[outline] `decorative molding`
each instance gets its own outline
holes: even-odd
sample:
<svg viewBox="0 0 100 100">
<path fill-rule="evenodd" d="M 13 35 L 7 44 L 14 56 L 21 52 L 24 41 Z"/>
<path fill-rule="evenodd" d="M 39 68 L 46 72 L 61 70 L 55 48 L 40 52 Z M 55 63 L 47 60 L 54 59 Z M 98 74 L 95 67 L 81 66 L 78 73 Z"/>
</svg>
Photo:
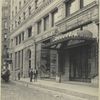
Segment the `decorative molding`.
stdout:
<svg viewBox="0 0 100 100">
<path fill-rule="evenodd" d="M 39 12 L 43 11 L 43 9 L 44 9 L 49 5 L 55 1 L 56 0 L 48 0 L 44 3 L 38 8 L 27 18 L 26 19 L 25 21 L 21 22 L 20 26 L 19 24 L 18 27 L 13 30 L 11 30 L 10 34 L 14 33 L 14 32 L 20 28 L 22 25 L 23 27 L 23 24 L 27 23 L 29 20 L 36 16 Z M 59 3 L 59 0 L 56 2 Z M 54 7 L 50 8 L 51 9 Z M 57 5 L 57 4 L 56 3 L 56 5 Z"/>
<path fill-rule="evenodd" d="M 56 25 L 58 28 L 59 33 L 61 33 L 65 31 L 68 31 L 74 28 L 76 28 L 87 23 L 89 23 L 93 21 L 98 19 L 98 9 L 96 8 L 98 8 L 96 3 L 94 1 L 92 4 L 88 5 L 89 6 L 82 8 L 84 9 L 81 9 L 75 13 L 70 16 L 63 19 L 56 23 Z"/>
</svg>

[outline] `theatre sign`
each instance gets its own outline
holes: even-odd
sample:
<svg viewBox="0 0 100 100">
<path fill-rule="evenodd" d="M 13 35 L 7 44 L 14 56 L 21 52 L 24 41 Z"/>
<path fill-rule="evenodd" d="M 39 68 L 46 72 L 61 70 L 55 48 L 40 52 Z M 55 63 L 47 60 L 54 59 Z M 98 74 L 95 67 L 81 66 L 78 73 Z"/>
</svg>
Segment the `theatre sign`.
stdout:
<svg viewBox="0 0 100 100">
<path fill-rule="evenodd" d="M 79 30 L 81 31 L 73 32 L 72 31 L 67 33 L 63 34 L 57 36 L 52 39 L 52 42 L 55 42 L 61 40 L 66 40 L 77 39 L 81 40 L 82 38 L 82 40 L 87 39 L 91 39 L 92 37 L 92 32 L 91 32 L 87 30 Z"/>
</svg>

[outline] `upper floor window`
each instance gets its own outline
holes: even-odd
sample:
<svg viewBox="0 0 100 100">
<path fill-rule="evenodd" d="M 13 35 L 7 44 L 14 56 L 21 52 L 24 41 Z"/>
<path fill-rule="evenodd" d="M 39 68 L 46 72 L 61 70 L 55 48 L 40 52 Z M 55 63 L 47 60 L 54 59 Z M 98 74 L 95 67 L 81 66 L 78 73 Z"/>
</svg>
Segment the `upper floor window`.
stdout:
<svg viewBox="0 0 100 100">
<path fill-rule="evenodd" d="M 13 29 L 13 23 L 12 25 L 12 31 Z"/>
<path fill-rule="evenodd" d="M 24 32 L 22 32 L 22 41 L 24 41 Z"/>
<path fill-rule="evenodd" d="M 8 23 L 6 22 L 4 22 L 4 28 L 7 29 L 8 27 Z"/>
<path fill-rule="evenodd" d="M 15 21 L 15 27 L 17 27 L 17 21 Z"/>
<path fill-rule="evenodd" d="M 78 7 L 77 0 L 71 0 L 67 2 L 65 2 L 66 6 L 66 16 L 68 16 L 73 13 L 77 11 L 79 8 Z"/>
<path fill-rule="evenodd" d="M 4 34 L 4 39 L 7 39 L 7 33 Z"/>
<path fill-rule="evenodd" d="M 24 0 L 24 5 L 26 2 L 26 0 Z"/>
<path fill-rule="evenodd" d="M 39 8 L 38 7 L 38 0 L 35 0 L 35 9 Z"/>
<path fill-rule="evenodd" d="M 18 25 L 19 24 L 21 23 L 21 17 L 19 17 Z"/>
<path fill-rule="evenodd" d="M 12 11 L 12 19 L 14 16 L 14 11 Z"/>
<path fill-rule="evenodd" d="M 80 0 L 83 1 L 83 6 L 86 6 L 96 0 Z"/>
<path fill-rule="evenodd" d="M 24 21 L 26 18 L 26 14 L 27 13 L 23 12 L 23 17 Z"/>
<path fill-rule="evenodd" d="M 30 5 L 28 9 L 29 11 L 29 15 L 31 15 L 31 7 Z"/>
<path fill-rule="evenodd" d="M 37 24 L 37 34 L 41 33 L 42 27 L 42 21 L 40 20 Z"/>
<path fill-rule="evenodd" d="M 19 9 L 21 9 L 21 0 L 19 3 Z"/>
<path fill-rule="evenodd" d="M 15 12 L 17 15 L 17 5 L 15 8 Z"/>
<path fill-rule="evenodd" d="M 19 34 L 19 45 L 21 42 L 21 34 Z"/>
<path fill-rule="evenodd" d="M 57 21 L 57 14 L 58 10 L 57 10 L 53 12 L 52 15 L 52 28 L 54 25 Z"/>
<path fill-rule="evenodd" d="M 18 37 L 15 38 L 16 42 L 16 45 L 18 45 Z"/>
<path fill-rule="evenodd" d="M 32 35 L 32 27 L 29 27 L 28 30 L 28 37 L 31 37 Z"/>
<path fill-rule="evenodd" d="M 48 16 L 44 18 L 44 31 L 46 31 L 49 27 L 49 14 Z"/>
</svg>

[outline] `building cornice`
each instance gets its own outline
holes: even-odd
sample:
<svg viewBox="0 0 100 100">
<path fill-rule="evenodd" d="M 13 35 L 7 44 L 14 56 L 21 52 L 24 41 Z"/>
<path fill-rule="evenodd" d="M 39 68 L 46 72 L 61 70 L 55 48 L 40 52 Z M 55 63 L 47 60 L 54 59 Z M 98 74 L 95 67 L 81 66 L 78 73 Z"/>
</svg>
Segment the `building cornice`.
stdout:
<svg viewBox="0 0 100 100">
<path fill-rule="evenodd" d="M 15 32 L 17 30 L 22 26 L 23 26 L 23 24 L 27 23 L 27 22 L 38 14 L 40 14 L 38 13 L 44 10 L 42 9 L 45 9 L 48 5 L 54 1 L 54 0 L 52 0 L 45 2 L 45 3 L 35 10 L 26 20 L 21 23 L 18 27 L 11 31 L 11 34 Z M 59 2 L 58 3 L 59 0 L 58 1 L 56 0 L 57 2 L 58 5 Z M 54 7 L 50 8 L 51 9 Z M 42 16 L 43 16 L 43 15 L 42 14 Z M 34 24 L 34 21 L 33 22 Z M 56 5 L 56 6 L 57 6 L 57 5 Z"/>
<path fill-rule="evenodd" d="M 56 23 L 56 25 L 58 28 L 59 33 L 62 33 L 73 29 L 81 26 L 82 25 L 87 24 L 85 23 L 89 23 L 95 20 L 95 21 L 98 20 L 98 8 L 97 10 L 98 6 L 96 2 L 94 2 L 90 4 L 82 9 L 79 10 L 71 15 L 72 16 L 66 17 Z"/>
</svg>

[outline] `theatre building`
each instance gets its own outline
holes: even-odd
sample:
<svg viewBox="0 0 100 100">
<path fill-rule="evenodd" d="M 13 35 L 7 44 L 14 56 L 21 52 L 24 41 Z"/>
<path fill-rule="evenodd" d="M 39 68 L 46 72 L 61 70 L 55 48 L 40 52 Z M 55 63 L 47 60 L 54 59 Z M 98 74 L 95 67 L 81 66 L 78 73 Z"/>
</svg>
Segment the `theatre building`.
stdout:
<svg viewBox="0 0 100 100">
<path fill-rule="evenodd" d="M 11 49 L 10 51 L 13 62 L 12 65 L 13 70 L 12 68 L 13 73 L 18 73 L 16 72 L 21 71 L 22 78 L 23 77 L 28 77 L 28 72 L 30 68 L 37 69 L 39 74 L 38 75 L 39 78 L 44 79 L 53 79 L 56 81 L 66 82 L 73 81 L 82 82 L 97 83 L 98 79 L 98 42 L 99 28 L 98 5 L 98 1 L 96 0 L 35 0 L 35 2 L 31 0 L 26 4 L 23 0 L 24 4 L 19 2 L 19 5 L 22 4 L 22 11 L 20 7 L 20 9 L 15 18 L 12 17 L 11 26 Z M 16 10 L 17 9 L 15 5 L 15 12 Z M 13 15 L 13 8 L 12 10 L 11 9 Z"/>
</svg>

